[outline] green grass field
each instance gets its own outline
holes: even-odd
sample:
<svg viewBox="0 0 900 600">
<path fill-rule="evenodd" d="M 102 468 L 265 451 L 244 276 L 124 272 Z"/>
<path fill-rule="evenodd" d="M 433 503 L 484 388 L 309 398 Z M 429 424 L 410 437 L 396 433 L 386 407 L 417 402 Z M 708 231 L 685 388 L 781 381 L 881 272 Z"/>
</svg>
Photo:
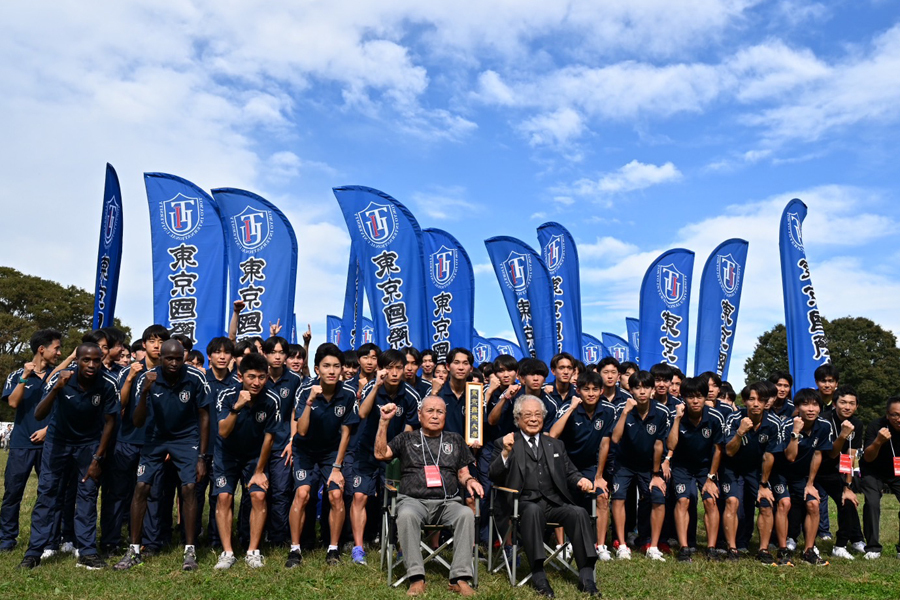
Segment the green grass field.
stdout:
<svg viewBox="0 0 900 600">
<path fill-rule="evenodd" d="M 230 571 L 214 572 L 215 554 L 205 547 L 198 548 L 199 572 L 181 573 L 181 547 L 175 547 L 130 572 L 120 573 L 111 570 L 91 572 L 76 568 L 72 556 L 49 559 L 31 573 L 15 570 L 27 545 L 31 509 L 35 500 L 36 478 L 32 478 L 22 506 L 20 544 L 14 552 L 0 555 L 0 599 L 10 600 L 75 598 L 152 600 L 178 598 L 255 598 L 284 599 L 328 598 L 367 599 L 405 597 L 405 589 L 389 589 L 378 566 L 377 549 L 369 550 L 369 567 L 352 566 L 347 555 L 343 566 L 329 569 L 324 562 L 324 551 L 305 553 L 302 567 L 289 571 L 284 569 L 285 548 L 262 548 L 269 561 L 262 570 L 250 570 L 240 560 Z M 699 599 L 728 598 L 765 599 L 900 599 L 900 562 L 892 552 L 898 536 L 898 504 L 891 495 L 883 500 L 882 540 L 886 553 L 879 561 L 833 561 L 828 567 L 813 567 L 800 562 L 796 567 L 765 567 L 748 558 L 736 563 L 708 563 L 700 557 L 690 564 L 678 564 L 672 556 L 664 565 L 636 555 L 631 562 L 600 563 L 597 579 L 605 598 Z M 538 598 L 529 588 L 512 590 L 504 577 L 488 574 L 482 564 L 478 595 L 486 599 Z M 428 574 L 428 598 L 457 597 L 446 590 L 446 576 L 434 567 Z M 558 598 L 579 598 L 573 578 L 550 572 L 550 578 Z M 0 452 L 0 474 L 5 468 L 7 452 Z M 823 554 L 830 552 L 831 542 L 818 545 Z M 837 518 L 832 514 L 833 527 Z"/>
</svg>

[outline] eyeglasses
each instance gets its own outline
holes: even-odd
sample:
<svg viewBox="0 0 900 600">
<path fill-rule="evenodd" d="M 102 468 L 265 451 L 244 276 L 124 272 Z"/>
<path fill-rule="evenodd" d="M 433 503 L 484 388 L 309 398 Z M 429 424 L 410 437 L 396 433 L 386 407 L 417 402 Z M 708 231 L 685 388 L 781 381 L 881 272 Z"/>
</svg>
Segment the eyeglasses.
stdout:
<svg viewBox="0 0 900 600">
<path fill-rule="evenodd" d="M 528 420 L 535 418 L 543 418 L 543 413 L 541 412 L 529 412 L 527 413 L 520 413 L 520 417 L 523 419 Z"/>
</svg>

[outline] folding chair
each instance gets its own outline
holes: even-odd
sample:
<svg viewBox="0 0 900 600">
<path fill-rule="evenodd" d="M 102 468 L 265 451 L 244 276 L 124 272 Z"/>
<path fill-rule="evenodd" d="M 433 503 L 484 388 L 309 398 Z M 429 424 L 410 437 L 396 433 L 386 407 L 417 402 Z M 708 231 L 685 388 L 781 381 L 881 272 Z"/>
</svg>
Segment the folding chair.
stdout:
<svg viewBox="0 0 900 600">
<path fill-rule="evenodd" d="M 488 552 L 488 572 L 495 573 L 504 568 L 511 585 L 515 587 L 522 586 L 531 579 L 531 572 L 519 581 L 517 577 L 519 545 L 518 532 L 520 523 L 519 504 L 520 491 L 513 489 L 494 485 L 492 489 L 490 503 Z M 498 493 L 507 494 L 511 496 L 513 509 L 509 519 L 509 532 L 511 551 L 507 554 L 504 547 L 504 524 L 497 519 L 495 507 Z M 553 549 L 544 541 L 545 551 L 547 555 L 544 564 L 562 570 L 567 570 L 577 577 L 580 572 L 560 554 L 565 550 L 568 544 L 563 544 Z M 500 542 L 498 552 L 501 559 L 495 567 L 494 562 L 494 537 Z M 590 514 L 593 524 L 596 520 L 596 502 L 592 500 Z M 561 526 L 559 523 L 547 522 L 546 527 L 549 532 Z"/>
<path fill-rule="evenodd" d="M 392 587 L 399 587 L 410 575 L 405 574 L 394 581 L 394 570 L 403 564 L 403 559 L 396 551 L 396 542 L 397 526 L 396 522 L 398 499 L 397 480 L 386 479 L 384 509 L 382 523 L 381 568 L 387 570 L 387 584 Z M 434 524 L 422 524 L 423 539 L 419 541 L 423 554 L 423 563 L 435 562 L 443 566 L 449 573 L 451 565 L 442 554 L 445 549 L 452 549 L 454 540 L 452 527 Z M 475 502 L 475 519 L 476 525 L 473 561 L 473 571 L 472 586 L 477 588 L 478 582 L 479 546 L 477 522 L 480 516 L 479 502 Z M 431 540 L 432 534 L 444 531 L 448 532 L 448 537 L 434 549 L 424 540 Z"/>
</svg>

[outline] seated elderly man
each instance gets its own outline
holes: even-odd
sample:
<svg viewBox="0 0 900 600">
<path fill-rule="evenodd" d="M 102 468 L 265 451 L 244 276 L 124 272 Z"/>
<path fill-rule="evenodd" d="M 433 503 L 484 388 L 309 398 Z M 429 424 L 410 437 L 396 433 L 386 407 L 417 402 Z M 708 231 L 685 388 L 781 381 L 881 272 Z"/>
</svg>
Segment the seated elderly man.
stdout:
<svg viewBox="0 0 900 600">
<path fill-rule="evenodd" d="M 475 592 L 468 582 L 473 575 L 474 513 L 464 503 L 458 491 L 461 484 L 472 496 L 483 496 L 482 486 L 469 472 L 468 465 L 475 461 L 461 435 L 444 431 L 446 404 L 440 397 L 428 396 L 422 402 L 418 415 L 421 426 L 419 430 L 402 432 L 387 443 L 387 428 L 397 409 L 396 404 L 388 403 L 381 407 L 381 414 L 374 447 L 375 458 L 388 462 L 397 456 L 400 460 L 401 472 L 397 512 L 398 536 L 410 581 L 408 595 L 416 596 L 425 592 L 424 565 L 420 544 L 422 524 L 438 524 L 453 527 L 454 551 L 450 572 L 450 590 L 465 596 L 472 596 Z"/>
<path fill-rule="evenodd" d="M 543 540 L 547 522 L 560 523 L 571 540 L 579 573 L 578 589 L 591 595 L 599 595 L 594 578 L 593 569 L 597 556 L 592 537 L 590 518 L 585 509 L 575 504 L 571 490 L 576 488 L 584 492 L 593 491 L 593 483 L 578 471 L 567 455 L 563 441 L 542 434 L 546 409 L 542 401 L 535 396 L 525 395 L 517 399 L 513 408 L 513 416 L 519 431 L 507 435 L 495 442 L 494 456 L 489 473 L 491 481 L 496 485 L 519 490 L 520 537 L 532 570 L 531 584 L 539 594 L 554 598 L 554 593 L 547 579 L 543 564 L 546 556 Z"/>
</svg>

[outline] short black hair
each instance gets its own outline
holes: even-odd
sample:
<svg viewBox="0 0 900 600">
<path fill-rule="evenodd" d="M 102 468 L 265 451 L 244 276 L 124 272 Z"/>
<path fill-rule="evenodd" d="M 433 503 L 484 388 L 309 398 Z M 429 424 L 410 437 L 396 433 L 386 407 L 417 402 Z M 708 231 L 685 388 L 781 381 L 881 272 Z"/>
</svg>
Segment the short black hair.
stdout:
<svg viewBox="0 0 900 600">
<path fill-rule="evenodd" d="M 123 331 L 115 327 L 106 327 L 102 329 L 106 334 L 108 343 L 111 347 L 115 347 L 117 345 L 121 345 L 125 346 L 126 340 L 126 335 Z"/>
<path fill-rule="evenodd" d="M 497 372 L 502 370 L 507 371 L 511 370 L 516 371 L 518 367 L 518 362 L 513 356 L 506 354 L 502 354 L 493 360 L 493 372 Z"/>
<path fill-rule="evenodd" d="M 785 371 L 778 370 L 771 373 L 767 380 L 776 385 L 780 379 L 785 379 L 791 387 L 793 384 L 793 377 L 789 372 Z"/>
<path fill-rule="evenodd" d="M 436 356 L 433 350 L 429 349 L 424 349 L 421 353 L 421 357 L 423 361 L 426 356 L 427 356 L 431 357 L 434 362 L 436 358 Z"/>
<path fill-rule="evenodd" d="M 212 339 L 208 344 L 206 349 L 207 355 L 210 355 L 217 352 L 223 351 L 234 356 L 235 343 L 229 338 L 224 336 L 220 336 Z"/>
<path fill-rule="evenodd" d="M 288 344 L 286 352 L 288 358 L 292 358 L 297 357 L 306 361 L 307 355 L 306 349 L 302 346 L 298 344 Z"/>
<path fill-rule="evenodd" d="M 639 371 L 639 367 L 635 362 L 631 361 L 625 361 L 620 364 L 620 374 L 624 374 L 626 372 L 630 369 L 634 370 L 635 372 Z"/>
<path fill-rule="evenodd" d="M 357 350 L 358 356 L 365 356 L 374 350 L 376 354 L 376 358 L 379 357 L 382 351 L 381 351 L 380 347 L 375 344 L 370 342 L 361 345 Z"/>
<path fill-rule="evenodd" d="M 270 354 L 275 351 L 275 347 L 280 344 L 286 355 L 289 345 L 288 340 L 280 336 L 272 336 L 262 342 L 262 348 L 263 354 Z"/>
<path fill-rule="evenodd" d="M 673 366 L 671 366 L 672 376 L 673 380 L 676 377 L 683 381 L 686 379 L 685 375 L 681 369 L 677 367 Z"/>
<path fill-rule="evenodd" d="M 151 340 L 149 339 L 158 338 L 163 342 L 170 339 L 170 332 L 165 326 L 158 324 L 154 324 L 144 329 L 141 339 L 144 342 Z"/>
<path fill-rule="evenodd" d="M 796 407 L 814 403 L 818 404 L 820 410 L 823 406 L 823 403 L 821 395 L 818 390 L 811 388 L 803 388 L 796 393 L 793 400 Z"/>
<path fill-rule="evenodd" d="M 53 341 L 62 339 L 62 334 L 57 329 L 47 328 L 36 331 L 30 338 L 30 346 L 33 353 L 36 355 L 41 346 L 47 347 L 51 345 Z"/>
<path fill-rule="evenodd" d="M 405 348 L 403 352 L 405 357 L 412 356 L 416 365 L 421 365 L 422 359 L 422 354 L 414 347 L 410 346 Z"/>
<path fill-rule="evenodd" d="M 133 341 L 131 345 L 130 349 L 132 353 L 139 351 L 144 351 L 144 343 L 142 339 L 138 339 Z"/>
<path fill-rule="evenodd" d="M 82 342 L 76 349 L 76 358 L 80 358 L 86 350 L 95 349 L 102 353 L 102 351 L 96 343 L 92 342 Z"/>
<path fill-rule="evenodd" d="M 525 358 L 518 363 L 518 375 L 521 377 L 532 375 L 541 375 L 546 378 L 549 374 L 549 370 L 546 364 L 542 361 L 536 358 Z"/>
<path fill-rule="evenodd" d="M 452 349 L 448 352 L 446 361 L 448 365 L 453 361 L 456 355 L 461 353 L 465 355 L 470 365 L 474 365 L 474 357 L 471 351 L 465 348 L 461 347 L 457 347 Z"/>
<path fill-rule="evenodd" d="M 356 351 L 352 350 L 348 350 L 343 352 L 344 356 L 344 366 L 351 368 L 359 368 L 359 364 L 358 355 Z"/>
<path fill-rule="evenodd" d="M 848 384 L 838 386 L 834 394 L 834 398 L 838 399 L 844 396 L 852 396 L 856 399 L 858 404 L 859 397 L 854 387 Z"/>
<path fill-rule="evenodd" d="M 673 367 L 666 363 L 658 363 L 653 365 L 652 365 L 649 371 L 654 380 L 659 379 L 664 379 L 667 381 L 671 381 L 674 374 Z"/>
<path fill-rule="evenodd" d="M 729 401 L 734 402 L 736 401 L 736 394 L 734 388 L 728 381 L 723 381 L 720 387 L 719 394 L 718 398 L 727 398 Z"/>
<path fill-rule="evenodd" d="M 316 367 L 327 357 L 331 356 L 337 358 L 341 366 L 344 366 L 344 357 L 343 353 L 338 346 L 332 343 L 322 343 L 316 350 L 314 363 Z"/>
<path fill-rule="evenodd" d="M 255 352 L 244 357 L 238 368 L 240 374 L 242 375 L 248 371 L 251 370 L 259 371 L 264 373 L 268 373 L 268 361 L 262 354 Z"/>
<path fill-rule="evenodd" d="M 651 373 L 647 371 L 641 370 L 633 373 L 629 378 L 629 388 L 633 390 L 638 387 L 649 388 L 654 387 L 655 379 Z"/>
<path fill-rule="evenodd" d="M 611 356 L 607 356 L 599 361 L 596 365 L 597 371 L 600 371 L 607 366 L 611 365 L 615 366 L 617 370 L 620 374 L 624 372 L 623 363 L 620 363 L 616 358 Z"/>
<path fill-rule="evenodd" d="M 896 403 L 900 403 L 900 396 L 892 396 L 887 399 L 885 409 L 886 413 L 890 410 L 890 406 Z"/>
<path fill-rule="evenodd" d="M 759 400 L 765 405 L 772 396 L 770 389 L 766 381 L 758 381 L 751 384 L 747 387 L 747 395 L 744 401 L 748 400 L 751 392 L 755 391 Z M 742 391 L 742 399 L 744 395 Z"/>
<path fill-rule="evenodd" d="M 573 365 L 574 368 L 580 373 L 585 371 L 586 370 L 586 366 L 584 362 L 577 358 L 575 358 Z"/>
<path fill-rule="evenodd" d="M 577 387 L 580 389 L 590 385 L 597 387 L 602 389 L 603 385 L 601 375 L 596 371 L 585 371 L 580 373 L 577 382 Z"/>
<path fill-rule="evenodd" d="M 200 351 L 196 350 L 189 350 L 185 362 L 199 361 L 201 366 L 206 364 L 204 355 Z"/>
<path fill-rule="evenodd" d="M 550 365 L 551 370 L 556 368 L 559 361 L 565 359 L 569 361 L 574 368 L 576 360 L 574 356 L 567 352 L 561 352 L 552 357 Z"/>
<path fill-rule="evenodd" d="M 179 341 L 182 345 L 185 350 L 189 352 L 193 349 L 193 340 L 189 336 L 179 333 L 171 335 L 171 339 L 175 339 Z"/>
<path fill-rule="evenodd" d="M 702 379 L 708 383 L 711 379 L 717 387 L 721 387 L 722 383 L 721 376 L 714 372 L 710 371 L 706 371 L 697 376 Z"/>
<path fill-rule="evenodd" d="M 96 329 L 84 334 L 81 341 L 84 343 L 91 343 L 98 344 L 102 340 L 108 343 L 109 345 L 110 341 L 108 334 L 102 329 Z"/>
<path fill-rule="evenodd" d="M 245 338 L 235 343 L 233 351 L 233 357 L 237 358 L 244 356 L 247 350 L 249 349 L 251 354 L 255 354 L 259 352 L 256 346 L 250 338 Z"/>
<path fill-rule="evenodd" d="M 709 391 L 707 380 L 701 377 L 697 377 L 693 378 L 688 378 L 684 379 L 681 385 L 681 398 L 686 399 L 692 397 L 701 397 L 706 399 Z"/>
<path fill-rule="evenodd" d="M 405 354 L 399 350 L 393 349 L 389 349 L 381 353 L 381 354 L 378 358 L 378 368 L 385 369 L 396 363 L 402 366 L 406 364 L 406 354 Z"/>
<path fill-rule="evenodd" d="M 814 377 L 815 381 L 823 381 L 830 376 L 838 383 L 840 379 L 838 370 L 830 363 L 826 363 L 816 368 L 814 372 Z"/>
</svg>

